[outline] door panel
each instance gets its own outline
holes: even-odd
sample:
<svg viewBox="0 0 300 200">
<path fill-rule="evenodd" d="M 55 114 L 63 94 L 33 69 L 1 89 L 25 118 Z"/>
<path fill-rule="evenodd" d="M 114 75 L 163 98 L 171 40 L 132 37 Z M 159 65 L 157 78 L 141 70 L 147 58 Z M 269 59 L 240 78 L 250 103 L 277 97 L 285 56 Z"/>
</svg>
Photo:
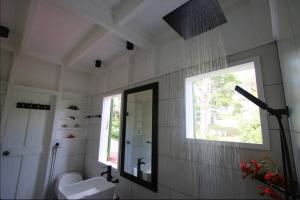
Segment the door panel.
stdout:
<svg viewBox="0 0 300 200">
<path fill-rule="evenodd" d="M 17 156 L 19 157 L 9 156 L 11 157 L 6 157 L 1 159 L 1 199 L 14 199 L 16 190 L 20 166 L 21 161 L 21 157 Z"/>
<path fill-rule="evenodd" d="M 7 124 L 3 138 L 3 144 L 2 153 L 7 150 L 11 153 L 7 156 L 1 158 L 1 199 L 11 198 L 29 199 L 36 198 L 41 198 L 42 186 L 43 188 L 46 165 L 46 158 L 51 130 L 53 115 L 54 97 L 46 94 L 41 94 L 16 90 L 14 92 L 12 100 L 9 106 L 9 112 Z M 51 104 L 51 111 L 17 108 L 16 107 L 17 102 L 48 104 Z"/>
<path fill-rule="evenodd" d="M 47 125 L 47 119 L 48 115 L 47 111 L 41 110 L 31 110 L 30 113 L 30 117 L 28 123 L 28 128 L 26 140 L 26 146 L 37 146 L 45 144 L 47 144 L 48 137 L 46 137 L 47 135 Z"/>
<path fill-rule="evenodd" d="M 29 110 L 23 109 L 17 109 L 12 107 L 15 107 L 16 102 L 13 102 L 10 107 L 10 111 L 7 126 L 4 134 L 3 141 L 3 148 L 9 148 L 14 147 L 14 148 L 18 147 L 22 147 L 24 146 L 25 134 L 27 127 L 29 112 Z"/>
<path fill-rule="evenodd" d="M 43 177 L 42 172 L 44 172 L 44 168 L 43 163 L 44 156 L 34 155 L 32 156 L 24 156 L 23 158 L 22 167 L 20 175 L 17 193 L 16 198 L 19 199 L 29 199 L 38 198 L 38 197 L 41 193 L 42 186 L 40 178 Z"/>
</svg>

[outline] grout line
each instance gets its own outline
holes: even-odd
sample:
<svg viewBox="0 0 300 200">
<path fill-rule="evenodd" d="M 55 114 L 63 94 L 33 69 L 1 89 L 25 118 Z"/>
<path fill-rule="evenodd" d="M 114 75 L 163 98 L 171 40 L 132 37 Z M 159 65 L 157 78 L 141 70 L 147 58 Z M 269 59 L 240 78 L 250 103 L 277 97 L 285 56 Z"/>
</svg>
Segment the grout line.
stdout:
<svg viewBox="0 0 300 200">
<path fill-rule="evenodd" d="M 300 134 L 300 132 L 292 129 L 289 131 L 296 133 L 296 134 Z"/>
<path fill-rule="evenodd" d="M 168 190 L 169 188 L 170 194 L 170 200 L 171 198 L 171 192 L 172 190 L 179 193 L 184 195 L 193 199 L 194 199 L 196 198 L 192 196 L 187 194 L 184 192 L 178 191 L 178 190 L 173 188 L 169 186 L 167 186 L 163 184 L 159 183 L 158 185 L 160 185 L 167 188 Z"/>
<path fill-rule="evenodd" d="M 275 86 L 282 85 L 283 87 L 283 82 L 278 82 L 278 83 L 264 84 L 264 87 L 271 86 Z"/>
<path fill-rule="evenodd" d="M 85 157 L 85 154 L 70 154 L 68 155 L 57 155 L 57 158 L 61 158 L 72 157 L 82 157 L 80 156 Z"/>
<path fill-rule="evenodd" d="M 190 162 L 192 164 L 196 164 L 199 168 L 200 166 L 198 165 L 202 165 L 210 167 L 217 167 L 223 169 L 236 171 L 240 172 L 241 171 L 237 168 L 231 168 L 218 165 L 211 164 L 207 163 L 202 163 L 197 161 L 185 159 L 186 158 L 182 158 L 174 156 L 175 157 L 167 156 L 162 156 L 161 154 L 161 157 L 167 157 L 173 159 L 184 161 Z"/>
</svg>

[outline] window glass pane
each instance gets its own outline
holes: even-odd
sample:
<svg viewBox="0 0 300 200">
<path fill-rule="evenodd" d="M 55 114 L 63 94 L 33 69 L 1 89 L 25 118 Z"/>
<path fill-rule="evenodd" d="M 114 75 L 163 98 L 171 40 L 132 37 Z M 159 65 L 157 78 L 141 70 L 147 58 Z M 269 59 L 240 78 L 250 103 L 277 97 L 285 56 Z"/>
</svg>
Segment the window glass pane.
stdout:
<svg viewBox="0 0 300 200">
<path fill-rule="evenodd" d="M 120 122 L 121 100 L 121 94 L 110 96 L 104 98 L 103 101 L 101 129 L 100 138 L 99 157 L 99 161 L 105 164 L 110 165 L 115 168 L 117 168 L 118 164 L 118 152 L 119 148 L 120 128 Z"/>
<path fill-rule="evenodd" d="M 191 79 L 192 100 L 193 118 L 193 138 L 198 139 L 220 141 L 261 144 L 263 143 L 259 108 L 245 98 L 234 90 L 235 86 L 238 85 L 257 97 L 257 88 L 254 64 L 252 62 L 240 67 L 232 68 L 232 71 L 221 73 L 217 71 L 206 76 L 206 75 Z"/>
<path fill-rule="evenodd" d="M 117 96 L 111 99 L 111 111 L 110 126 L 109 133 L 110 131 L 109 138 L 108 153 L 108 157 L 107 159 L 108 161 L 117 165 L 118 161 L 118 149 L 119 145 L 120 125 L 120 113 L 121 99 Z"/>
</svg>

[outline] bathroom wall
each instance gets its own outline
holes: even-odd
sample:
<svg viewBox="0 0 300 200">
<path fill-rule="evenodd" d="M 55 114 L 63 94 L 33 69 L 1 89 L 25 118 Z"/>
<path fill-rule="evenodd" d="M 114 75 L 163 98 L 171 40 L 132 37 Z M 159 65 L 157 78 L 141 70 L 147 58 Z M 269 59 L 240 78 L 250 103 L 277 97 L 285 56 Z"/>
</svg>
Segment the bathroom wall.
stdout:
<svg viewBox="0 0 300 200">
<path fill-rule="evenodd" d="M 300 181 L 300 123 L 300 95 L 299 91 L 300 79 L 300 24 L 299 20 L 300 18 L 300 2 L 296 0 L 288 0 L 286 1 L 274 0 L 270 2 L 272 15 L 272 19 L 273 31 L 274 37 L 277 41 L 279 58 L 281 67 L 284 88 L 286 100 L 290 110 L 291 115 L 289 119 L 291 129 L 291 133 L 294 150 L 294 155 L 296 163 L 297 175 L 298 184 Z"/>
<path fill-rule="evenodd" d="M 15 66 L 11 75 L 14 79 L 14 83 L 21 85 L 40 88 L 44 89 L 57 90 L 59 85 L 60 69 L 60 67 L 51 63 L 46 62 L 29 56 L 21 55 L 15 60 Z"/>
<path fill-rule="evenodd" d="M 261 157 L 261 153 L 269 153 L 274 161 L 281 167 L 279 131 L 276 121 L 272 117 L 268 117 L 271 148 L 270 151 L 263 151 L 247 149 L 236 150 L 232 148 L 214 149 L 196 144 L 188 144 L 184 139 L 184 101 L 183 80 L 179 78 L 177 71 L 186 67 L 184 50 L 193 44 L 186 45 L 180 38 L 169 38 L 158 42 L 152 51 L 137 50 L 116 58 L 98 73 L 93 75 L 91 81 L 91 102 L 90 113 L 101 113 L 102 101 L 103 96 L 121 92 L 125 89 L 156 81 L 159 82 L 159 128 L 158 137 L 159 145 L 158 194 L 146 189 L 126 179 L 119 177 L 120 181 L 115 192 L 122 198 L 150 198 L 155 199 L 162 198 L 166 199 L 187 198 L 262 198 L 258 194 L 256 187 L 259 183 L 251 180 L 242 180 L 238 164 L 240 160 L 248 160 Z M 267 103 L 275 107 L 285 107 L 285 101 L 283 87 L 276 46 L 273 41 L 268 1 L 244 1 L 239 4 L 240 11 L 231 10 L 227 16 L 228 23 L 201 35 L 203 40 L 207 46 L 198 47 L 208 51 L 207 56 L 203 56 L 201 62 L 208 61 L 219 57 L 223 53 L 228 56 L 228 61 L 233 62 L 260 55 L 265 95 Z M 100 130 L 100 119 L 92 119 L 89 124 L 85 164 L 85 177 L 99 176 L 100 172 L 104 170 L 103 165 L 98 162 L 98 154 Z M 284 127 L 289 131 L 288 121 L 284 118 Z M 246 14 L 247 18 L 241 18 L 241 12 Z M 114 176 L 118 176 L 118 172 L 114 171 Z M 215 39 L 222 41 L 220 45 Z M 171 85 L 176 89 L 170 90 Z M 251 3 L 250 7 L 244 6 Z"/>
<path fill-rule="evenodd" d="M 55 144 L 55 142 L 59 142 L 61 146 L 58 150 L 54 173 L 54 178 L 63 173 L 74 171 L 83 171 L 85 150 L 86 134 L 84 125 L 82 128 L 82 138 L 77 140 L 66 140 L 64 139 L 58 140 L 58 132 L 59 121 L 61 117 L 60 113 L 64 111 L 66 106 L 62 102 L 66 100 L 83 101 L 88 102 L 88 96 L 89 90 L 87 89 L 89 84 L 89 74 L 71 70 L 65 70 L 63 74 L 60 66 L 30 56 L 22 55 L 18 55 L 8 51 L 1 49 L 1 111 L 4 105 L 5 96 L 7 89 L 6 85 L 14 86 L 15 85 L 26 88 L 32 88 L 43 89 L 40 91 L 47 92 L 48 90 L 56 94 L 56 103 L 53 107 L 56 111 L 54 120 L 54 124 L 49 127 L 49 130 L 52 131 L 52 139 L 49 145 L 51 146 Z M 38 184 L 45 184 L 47 180 L 48 176 L 47 176 L 43 183 Z M 14 92 L 10 92 L 10 96 L 14 95 Z M 60 81 L 61 74 L 63 79 Z M 1 126 L 5 127 L 1 122 Z"/>
<path fill-rule="evenodd" d="M 165 74 L 136 83 L 130 83 L 128 78 L 124 77 L 127 73 L 123 71 L 117 77 L 123 77 L 124 84 L 118 88 L 108 87 L 102 92 L 93 96 L 90 111 L 97 113 L 101 113 L 102 101 L 103 96 L 123 91 L 124 89 L 133 87 L 156 81 L 159 81 L 159 130 L 158 135 L 159 146 L 158 193 L 154 193 L 126 179 L 119 177 L 120 181 L 117 187 L 117 194 L 125 198 L 219 198 L 261 198 L 257 193 L 256 186 L 257 182 L 250 180 L 242 180 L 238 164 L 240 160 L 248 160 L 260 157 L 261 153 L 269 153 L 276 163 L 281 166 L 279 131 L 276 122 L 272 117 L 268 117 L 270 140 L 271 146 L 270 151 L 265 151 L 245 149 L 239 149 L 239 151 L 229 147 L 207 151 L 208 147 L 193 143 L 188 144 L 184 139 L 185 134 L 184 127 L 184 80 L 180 78 L 177 71 Z M 270 106 L 279 107 L 284 107 L 285 103 L 283 87 L 280 70 L 276 46 L 273 42 L 272 43 L 237 53 L 228 56 L 228 61 L 232 62 L 255 56 L 260 56 L 266 101 Z M 102 165 L 97 161 L 98 153 L 100 129 L 100 119 L 93 119 L 89 125 L 85 164 L 85 173 L 86 177 L 99 176 L 99 173 L 104 170 Z M 130 65 L 129 69 L 137 69 L 145 64 L 145 59 L 141 59 L 134 66 Z M 170 85 L 177 87 L 176 92 L 170 92 Z M 286 118 L 284 123 L 285 129 L 290 129 Z M 138 72 L 130 71 L 130 75 Z M 115 77 L 110 76 L 110 81 Z M 205 152 L 207 153 L 196 154 L 200 152 Z M 132 54 L 131 56 L 137 56 L 136 54 Z M 144 55 L 140 52 L 138 55 Z M 148 77 L 143 74 L 142 77 Z"/>
<path fill-rule="evenodd" d="M 7 82 L 9 78 L 9 75 L 11 67 L 13 55 L 12 53 L 6 50 L 2 49 L 0 51 L 0 66 L 1 64 L 0 73 L 0 121 L 1 123 L 1 118 L 4 106 L 5 99 L 7 91 Z"/>
<path fill-rule="evenodd" d="M 8 81 L 11 65 L 12 63 L 13 53 L 9 51 L 2 49 L 0 51 L 0 62 L 1 66 L 0 73 L 0 80 L 3 81 Z"/>
</svg>

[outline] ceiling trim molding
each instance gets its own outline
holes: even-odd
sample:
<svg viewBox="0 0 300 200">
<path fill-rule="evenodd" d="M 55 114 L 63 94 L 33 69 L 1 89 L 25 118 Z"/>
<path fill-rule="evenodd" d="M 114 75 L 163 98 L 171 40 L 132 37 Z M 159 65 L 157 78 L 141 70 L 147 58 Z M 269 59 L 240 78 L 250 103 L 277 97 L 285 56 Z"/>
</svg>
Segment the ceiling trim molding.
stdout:
<svg viewBox="0 0 300 200">
<path fill-rule="evenodd" d="M 87 33 L 86 35 L 78 44 L 63 60 L 64 66 L 67 68 L 69 68 L 87 53 L 88 51 L 89 50 L 94 47 L 100 42 L 105 40 L 110 34 L 109 32 L 102 28 L 97 25 L 94 26 L 92 30 Z"/>
<path fill-rule="evenodd" d="M 76 14 L 84 17 L 90 20 L 109 31 L 117 36 L 133 43 L 137 46 L 143 49 L 150 49 L 153 47 L 153 43 L 150 39 L 146 38 L 143 34 L 138 32 L 127 26 L 120 26 L 115 23 L 111 13 L 108 13 L 103 10 L 99 10 L 99 6 L 92 1 L 88 0 L 83 1 L 81 0 L 61 0 L 59 1 L 51 1 L 54 5 L 65 9 Z"/>
<path fill-rule="evenodd" d="M 34 58 L 39 60 L 45 62 L 55 65 L 62 65 L 63 63 L 59 60 L 55 59 L 52 57 L 50 57 L 46 55 L 41 54 L 37 52 L 28 52 L 20 54 L 22 55 Z"/>
<path fill-rule="evenodd" d="M 126 24 L 128 22 L 133 18 L 147 7 L 151 1 L 147 0 L 126 0 L 126 3 L 119 8 L 114 11 L 114 19 L 115 23 L 121 26 Z"/>
<path fill-rule="evenodd" d="M 24 29 L 22 37 L 20 44 L 19 49 L 18 49 L 20 53 L 25 53 L 26 50 L 28 46 L 30 38 L 31 38 L 32 28 L 35 16 L 36 16 L 38 8 L 38 6 L 40 2 L 40 0 L 30 0 L 29 6 L 27 11 L 27 15 L 26 17 Z"/>
</svg>

